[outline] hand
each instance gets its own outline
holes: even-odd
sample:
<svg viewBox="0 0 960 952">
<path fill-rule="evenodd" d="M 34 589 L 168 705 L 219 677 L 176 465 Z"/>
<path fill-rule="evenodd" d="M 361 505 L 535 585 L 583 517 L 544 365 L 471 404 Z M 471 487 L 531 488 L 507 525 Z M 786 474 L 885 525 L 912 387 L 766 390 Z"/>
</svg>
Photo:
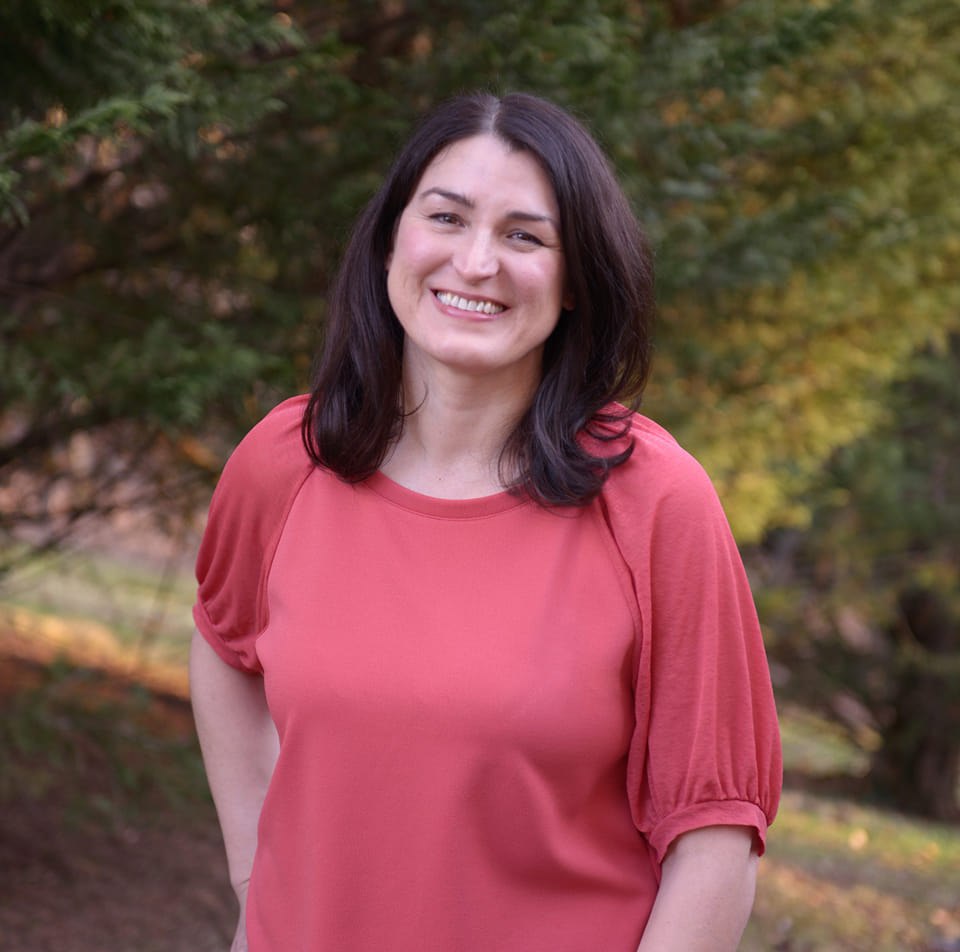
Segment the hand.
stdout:
<svg viewBox="0 0 960 952">
<path fill-rule="evenodd" d="M 244 920 L 244 916 L 241 912 L 238 922 L 235 934 L 230 948 L 230 952 L 248 952 L 248 948 L 245 924 Z"/>
<path fill-rule="evenodd" d="M 239 904 L 239 912 L 237 926 L 229 952 L 248 952 L 248 946 L 245 922 L 246 912 L 246 901 L 248 881 L 245 881 L 236 887 L 236 893 Z"/>
</svg>

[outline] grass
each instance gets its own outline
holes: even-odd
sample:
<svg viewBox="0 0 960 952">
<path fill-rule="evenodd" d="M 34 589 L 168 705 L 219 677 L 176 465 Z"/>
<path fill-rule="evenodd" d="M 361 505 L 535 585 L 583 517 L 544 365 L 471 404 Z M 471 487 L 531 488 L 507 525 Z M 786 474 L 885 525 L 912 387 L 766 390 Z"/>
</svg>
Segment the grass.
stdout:
<svg viewBox="0 0 960 952">
<path fill-rule="evenodd" d="M 857 800 L 855 794 L 842 796 L 817 794 L 818 779 L 846 777 L 853 792 L 866 770 L 870 751 L 880 739 L 867 735 L 855 744 L 844 729 L 811 711 L 790 706 L 780 716 L 787 773 L 807 780 L 786 788 L 778 816 L 770 832 L 768 852 L 763 862 L 755 912 L 742 946 L 743 952 L 816 952 L 829 950 L 839 952 L 923 952 L 937 948 L 937 942 L 960 941 L 960 827 L 919 820 Z"/>
<path fill-rule="evenodd" d="M 87 553 L 51 554 L 21 563 L 0 586 L 0 659 L 18 660 L 14 684 L 0 684 L 5 716 L 0 723 L 0 801 L 27 791 L 37 800 L 54 800 L 69 818 L 108 818 L 208 798 L 186 696 L 186 665 L 193 628 L 191 609 L 196 585 L 184 561 L 173 571 L 163 564 Z"/>
<path fill-rule="evenodd" d="M 788 790 L 770 837 L 770 849 L 764 861 L 756 912 L 744 950 L 784 948 L 796 952 L 811 950 L 870 950 L 874 952 L 899 952 L 932 948 L 936 939 L 960 939 L 960 909 L 956 908 L 960 889 L 960 830 L 946 825 L 927 823 L 875 808 L 795 790 Z"/>
<path fill-rule="evenodd" d="M 130 560 L 83 552 L 47 555 L 24 562 L 2 579 L 0 587 L 0 608 L 17 609 L 72 625 L 81 632 L 101 629 L 101 636 L 136 654 L 141 661 L 185 664 L 193 628 L 191 611 L 196 585 L 191 569 L 185 561 L 157 567 L 141 560 Z"/>
<path fill-rule="evenodd" d="M 793 705 L 781 711 L 781 734 L 785 763 L 788 769 L 814 777 L 841 775 L 852 777 L 862 777 L 868 769 L 870 753 L 879 742 L 879 738 L 864 729 L 858 744 L 851 743 L 849 730 L 801 707 Z"/>
</svg>

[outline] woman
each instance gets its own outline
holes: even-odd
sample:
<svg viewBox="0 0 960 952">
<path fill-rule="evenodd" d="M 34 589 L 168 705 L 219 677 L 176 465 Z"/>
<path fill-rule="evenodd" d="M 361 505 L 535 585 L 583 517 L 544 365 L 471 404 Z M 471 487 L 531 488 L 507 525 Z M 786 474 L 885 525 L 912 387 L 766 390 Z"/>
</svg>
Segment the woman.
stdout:
<svg viewBox="0 0 960 952">
<path fill-rule="evenodd" d="M 565 111 L 533 96 L 463 96 L 440 107 L 418 127 L 355 228 L 331 297 L 327 336 L 312 394 L 282 403 L 237 447 L 220 480 L 198 561 L 199 591 L 191 668 L 197 725 L 242 914 L 232 949 L 265 952 L 390 949 L 396 952 L 615 952 L 735 950 L 752 904 L 756 864 L 780 791 L 779 741 L 767 667 L 748 584 L 716 496 L 702 469 L 661 428 L 612 401 L 638 395 L 648 374 L 651 261 L 630 208 L 595 141 Z"/>
</svg>

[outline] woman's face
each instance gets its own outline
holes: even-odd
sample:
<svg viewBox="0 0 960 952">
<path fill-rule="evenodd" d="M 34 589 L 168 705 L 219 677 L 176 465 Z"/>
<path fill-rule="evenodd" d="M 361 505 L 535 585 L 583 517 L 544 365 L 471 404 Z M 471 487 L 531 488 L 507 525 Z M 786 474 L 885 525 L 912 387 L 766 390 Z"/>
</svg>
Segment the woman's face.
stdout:
<svg viewBox="0 0 960 952">
<path fill-rule="evenodd" d="M 538 161 L 529 153 L 511 150 L 497 137 L 481 135 L 455 142 L 429 164 L 399 219 L 387 264 L 389 301 L 405 332 L 404 358 L 406 366 L 427 375 L 444 368 L 470 376 L 497 375 L 508 386 L 535 387 L 540 377 L 543 345 L 557 324 L 561 308 L 572 306 L 565 293 L 565 268 L 559 228 L 559 212 L 554 191 Z"/>
</svg>

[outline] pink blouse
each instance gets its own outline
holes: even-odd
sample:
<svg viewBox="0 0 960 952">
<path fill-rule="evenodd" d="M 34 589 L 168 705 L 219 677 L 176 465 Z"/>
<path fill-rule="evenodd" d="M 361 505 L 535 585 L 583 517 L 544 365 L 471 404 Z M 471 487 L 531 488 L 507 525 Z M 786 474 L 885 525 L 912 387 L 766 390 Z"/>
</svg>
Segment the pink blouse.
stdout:
<svg viewBox="0 0 960 952">
<path fill-rule="evenodd" d="M 250 433 L 231 457 L 215 494 L 198 562 L 197 627 L 225 662 L 263 677 L 281 751 L 263 809 L 248 902 L 250 952 L 584 952 L 635 952 L 656 894 L 661 860 L 676 836 L 701 826 L 731 824 L 753 827 L 760 850 L 779 797 L 781 766 L 777 722 L 763 645 L 746 577 L 715 492 L 700 466 L 653 422 L 634 417 L 632 459 L 614 471 L 599 499 L 583 508 L 548 510 L 507 493 L 467 500 L 441 500 L 409 491 L 380 474 L 353 486 L 312 465 L 301 445 L 299 430 L 305 397 L 284 402 Z"/>
</svg>

